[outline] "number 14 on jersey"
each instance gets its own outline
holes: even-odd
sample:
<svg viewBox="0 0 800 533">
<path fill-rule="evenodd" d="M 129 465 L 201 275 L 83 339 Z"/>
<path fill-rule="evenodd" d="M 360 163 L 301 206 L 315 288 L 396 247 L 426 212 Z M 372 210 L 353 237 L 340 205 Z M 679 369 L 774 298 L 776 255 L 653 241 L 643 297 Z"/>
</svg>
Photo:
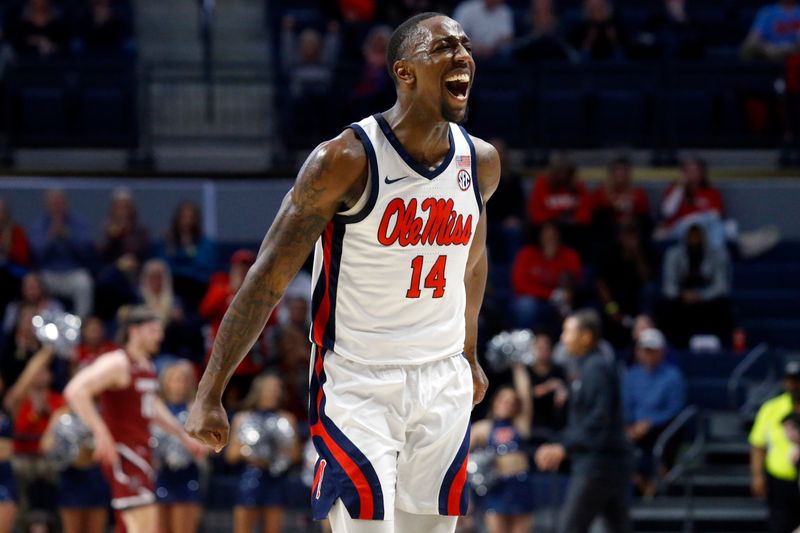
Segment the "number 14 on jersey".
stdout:
<svg viewBox="0 0 800 533">
<path fill-rule="evenodd" d="M 439 255 L 431 267 L 424 279 L 424 288 L 433 290 L 432 298 L 440 298 L 444 295 L 446 283 L 445 271 L 447 255 Z M 421 294 L 420 284 L 424 267 L 424 259 L 421 255 L 414 258 L 411 262 L 411 268 L 412 272 L 410 286 L 406 294 L 406 298 L 419 298 Z"/>
</svg>

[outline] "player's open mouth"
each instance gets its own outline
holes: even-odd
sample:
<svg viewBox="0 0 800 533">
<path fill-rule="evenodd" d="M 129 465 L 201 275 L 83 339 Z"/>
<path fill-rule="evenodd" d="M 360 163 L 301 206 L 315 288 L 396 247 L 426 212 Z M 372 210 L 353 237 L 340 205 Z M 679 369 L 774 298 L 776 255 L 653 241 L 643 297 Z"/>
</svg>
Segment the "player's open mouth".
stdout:
<svg viewBox="0 0 800 533">
<path fill-rule="evenodd" d="M 455 98 L 461 100 L 466 100 L 469 88 L 470 76 L 465 73 L 460 73 L 458 74 L 452 74 L 445 79 L 445 86 L 448 92 Z"/>
</svg>

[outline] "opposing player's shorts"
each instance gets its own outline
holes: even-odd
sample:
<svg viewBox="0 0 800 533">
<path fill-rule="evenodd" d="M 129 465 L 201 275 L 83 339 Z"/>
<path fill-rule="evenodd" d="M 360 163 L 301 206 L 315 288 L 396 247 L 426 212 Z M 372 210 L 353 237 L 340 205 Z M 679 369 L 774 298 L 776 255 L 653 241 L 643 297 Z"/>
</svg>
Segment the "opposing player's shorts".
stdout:
<svg viewBox="0 0 800 533">
<path fill-rule="evenodd" d="M 126 445 L 118 442 L 116 446 L 120 457 L 120 464 L 112 466 L 103 466 L 103 472 L 111 488 L 111 505 L 114 510 L 122 511 L 154 503 L 156 499 L 154 489 L 154 482 L 155 474 L 150 461 L 150 451 L 145 449 L 135 451 Z"/>
<path fill-rule="evenodd" d="M 414 514 L 461 515 L 467 512 L 468 491 L 465 486 L 473 387 L 469 364 L 463 356 L 458 355 L 419 365 L 383 366 L 355 363 L 333 352 L 314 346 L 311 360 L 310 421 L 312 438 L 319 455 L 316 465 L 311 497 L 314 519 L 325 519 L 336 499 L 341 499 L 352 518 L 367 520 L 393 520 L 395 508 Z"/>
</svg>

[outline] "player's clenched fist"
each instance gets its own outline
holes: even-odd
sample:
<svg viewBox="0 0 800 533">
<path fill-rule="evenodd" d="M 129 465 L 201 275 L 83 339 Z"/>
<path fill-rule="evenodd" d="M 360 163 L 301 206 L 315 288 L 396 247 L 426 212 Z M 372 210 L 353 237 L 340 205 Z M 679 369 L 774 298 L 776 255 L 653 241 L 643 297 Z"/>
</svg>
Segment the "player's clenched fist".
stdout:
<svg viewBox="0 0 800 533">
<path fill-rule="evenodd" d="M 185 424 L 185 430 L 190 436 L 208 446 L 218 452 L 227 444 L 229 433 L 229 424 L 226 412 L 220 402 L 212 403 L 203 401 L 198 399 L 191 408 Z"/>
</svg>

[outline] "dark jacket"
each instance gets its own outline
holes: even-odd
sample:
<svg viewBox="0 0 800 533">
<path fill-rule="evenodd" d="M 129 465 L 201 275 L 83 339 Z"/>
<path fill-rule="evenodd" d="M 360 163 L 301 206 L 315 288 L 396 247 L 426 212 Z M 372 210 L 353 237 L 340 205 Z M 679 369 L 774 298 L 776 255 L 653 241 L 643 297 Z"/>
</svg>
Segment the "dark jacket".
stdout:
<svg viewBox="0 0 800 533">
<path fill-rule="evenodd" d="M 623 411 L 619 377 L 616 367 L 611 363 L 598 351 L 592 351 L 579 361 L 577 375 L 571 386 L 570 409 L 567 427 L 562 433 L 560 439 L 572 461 L 574 474 L 587 474 L 599 471 L 627 475 L 631 465 L 631 452 L 624 433 Z"/>
</svg>

